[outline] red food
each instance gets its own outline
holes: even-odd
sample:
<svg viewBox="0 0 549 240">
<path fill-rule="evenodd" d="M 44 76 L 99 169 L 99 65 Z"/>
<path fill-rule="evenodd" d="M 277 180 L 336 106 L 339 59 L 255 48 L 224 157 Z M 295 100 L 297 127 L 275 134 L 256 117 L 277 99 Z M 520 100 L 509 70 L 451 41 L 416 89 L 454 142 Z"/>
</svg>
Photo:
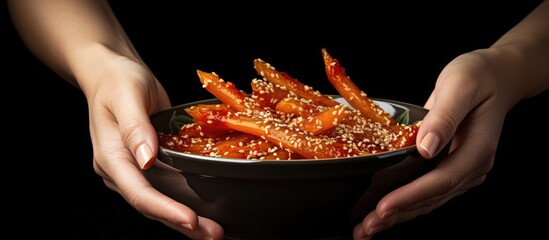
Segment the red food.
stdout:
<svg viewBox="0 0 549 240">
<path fill-rule="evenodd" d="M 184 110 L 194 119 L 194 123 L 182 126 L 178 134 L 169 134 L 159 133 L 160 146 L 178 151 L 207 156 L 242 159 L 282 160 L 299 159 L 320 159 L 358 156 L 389 151 L 414 145 L 420 122 L 412 124 L 401 124 L 374 102 L 352 82 L 339 62 L 322 49 L 326 73 L 330 81 L 343 98 L 354 107 L 350 108 L 337 102 L 330 97 L 313 90 L 286 73 L 277 71 L 274 67 L 260 59 L 254 60 L 254 67 L 264 80 L 252 79 L 252 94 L 246 94 L 229 81 L 222 80 L 218 75 L 197 70 L 198 76 L 205 89 L 218 98 L 222 104 L 201 104 L 190 107 Z"/>
</svg>

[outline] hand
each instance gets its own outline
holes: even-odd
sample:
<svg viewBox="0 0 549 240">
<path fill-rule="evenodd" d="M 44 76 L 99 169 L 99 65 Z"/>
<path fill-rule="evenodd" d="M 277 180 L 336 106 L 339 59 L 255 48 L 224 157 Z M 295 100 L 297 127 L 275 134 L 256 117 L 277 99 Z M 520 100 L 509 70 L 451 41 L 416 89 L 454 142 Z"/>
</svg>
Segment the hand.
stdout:
<svg viewBox="0 0 549 240">
<path fill-rule="evenodd" d="M 155 162 L 158 144 L 156 132 L 149 121 L 149 116 L 154 112 L 168 108 L 170 104 L 167 94 L 161 85 L 143 64 L 115 54 L 109 54 L 109 60 L 102 62 L 100 66 L 92 66 L 90 70 L 103 69 L 92 73 L 96 80 L 87 82 L 81 85 L 87 99 L 89 108 L 90 128 L 94 154 L 93 165 L 96 173 L 102 177 L 106 186 L 120 194 L 132 206 L 148 218 L 160 221 L 169 227 L 182 233 L 193 239 L 223 239 L 223 229 L 212 220 L 200 217 L 191 209 L 156 190 L 143 175 L 142 169 L 147 169 Z"/>
<path fill-rule="evenodd" d="M 479 52 L 471 52 L 457 57 L 444 68 L 438 79 L 434 90 L 424 106 L 430 110 L 424 119 L 418 133 L 417 141 L 420 154 L 429 160 L 443 148 L 446 144 L 450 143 L 450 152 L 435 169 L 388 194 L 380 200 L 375 210 L 368 214 L 361 224 L 357 225 L 354 230 L 354 239 L 369 239 L 375 234 L 392 226 L 430 212 L 439 207 L 451 199 L 482 183 L 493 165 L 497 146 L 504 120 L 509 104 L 505 90 L 505 84 L 499 84 L 492 69 Z"/>
</svg>

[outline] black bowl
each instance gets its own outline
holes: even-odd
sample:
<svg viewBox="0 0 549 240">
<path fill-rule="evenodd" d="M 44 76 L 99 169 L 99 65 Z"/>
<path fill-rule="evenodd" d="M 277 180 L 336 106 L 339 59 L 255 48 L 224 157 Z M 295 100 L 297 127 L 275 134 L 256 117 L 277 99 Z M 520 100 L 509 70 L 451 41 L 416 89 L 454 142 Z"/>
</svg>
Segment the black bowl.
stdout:
<svg viewBox="0 0 549 240">
<path fill-rule="evenodd" d="M 420 157 L 415 145 L 393 151 L 356 157 L 313 160 L 249 160 L 216 158 L 183 153 L 163 148 L 159 149 L 159 161 L 151 168 L 144 172 L 146 176 L 158 190 L 190 207 L 200 215 L 216 221 L 225 229 L 226 239 L 352 239 L 352 228 L 375 208 L 378 201 L 389 192 L 434 168 L 444 154 L 439 154 L 437 158 L 428 160 Z M 151 120 L 157 131 L 165 133 L 177 133 L 183 121 L 192 121 L 183 109 L 193 105 L 207 103 L 217 103 L 217 98 L 180 105 L 153 115 Z M 391 100 L 373 98 L 376 102 L 395 116 L 407 116 L 409 122 L 421 121 L 429 110 L 412 104 Z"/>
</svg>

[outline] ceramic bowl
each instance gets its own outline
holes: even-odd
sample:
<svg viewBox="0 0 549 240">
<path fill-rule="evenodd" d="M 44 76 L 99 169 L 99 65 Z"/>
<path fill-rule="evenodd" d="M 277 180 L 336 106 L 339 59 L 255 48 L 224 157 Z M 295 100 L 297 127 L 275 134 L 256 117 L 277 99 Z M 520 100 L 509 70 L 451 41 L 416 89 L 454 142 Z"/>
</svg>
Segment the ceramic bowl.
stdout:
<svg viewBox="0 0 549 240">
<path fill-rule="evenodd" d="M 356 157 L 315 160 L 258 160 L 228 159 L 194 155 L 161 148 L 159 150 L 159 161 L 151 168 L 145 171 L 145 175 L 158 190 L 193 209 L 200 215 L 216 221 L 224 228 L 226 239 L 352 239 L 352 229 L 372 210 L 384 195 L 434 168 L 445 153 L 438 154 L 437 158 L 428 160 L 421 157 L 415 145 L 393 151 Z M 192 120 L 183 110 L 193 105 L 205 103 L 216 103 L 217 99 L 207 99 L 177 106 L 151 116 L 151 120 L 157 131 L 165 133 L 177 133 L 182 121 Z M 428 110 L 416 105 L 393 100 L 372 98 L 382 107 L 394 116 L 406 114 L 410 122 L 422 120 Z"/>
</svg>

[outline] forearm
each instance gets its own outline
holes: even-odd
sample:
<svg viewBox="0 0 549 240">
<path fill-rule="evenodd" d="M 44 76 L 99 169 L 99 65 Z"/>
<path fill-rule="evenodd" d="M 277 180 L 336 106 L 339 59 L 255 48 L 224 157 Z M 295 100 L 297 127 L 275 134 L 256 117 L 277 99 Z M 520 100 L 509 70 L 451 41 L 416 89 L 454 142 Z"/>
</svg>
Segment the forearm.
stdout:
<svg viewBox="0 0 549 240">
<path fill-rule="evenodd" d="M 8 0 L 9 10 L 14 23 L 22 39 L 31 51 L 42 61 L 66 80 L 83 88 L 92 77 L 85 77 L 89 74 L 90 64 L 99 64 L 106 53 L 114 53 L 122 55 L 136 61 L 141 61 L 115 16 L 112 12 L 107 2 L 102 0 L 50 0 L 46 1 L 24 0 Z"/>
<path fill-rule="evenodd" d="M 549 89 L 549 1 L 544 1 L 538 7 L 519 23 L 497 41 L 488 49 L 478 51 L 486 55 L 489 63 L 494 69 L 495 77 L 501 80 L 502 85 L 505 85 L 506 93 L 509 98 L 509 108 L 522 99 L 533 96 Z"/>
</svg>

